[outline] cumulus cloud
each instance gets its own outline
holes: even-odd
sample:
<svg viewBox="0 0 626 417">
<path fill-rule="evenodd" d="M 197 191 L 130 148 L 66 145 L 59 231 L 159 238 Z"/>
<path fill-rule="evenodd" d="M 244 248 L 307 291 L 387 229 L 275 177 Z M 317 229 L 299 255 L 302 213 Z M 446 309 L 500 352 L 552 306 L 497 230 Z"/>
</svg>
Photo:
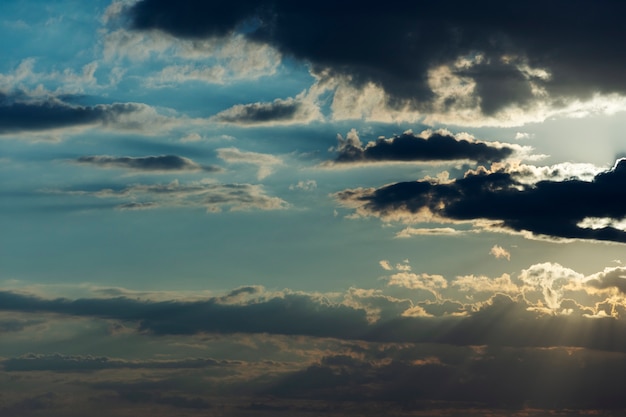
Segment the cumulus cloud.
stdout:
<svg viewBox="0 0 626 417">
<path fill-rule="evenodd" d="M 77 163 L 96 166 L 104 168 L 121 168 L 139 171 L 158 172 L 173 172 L 188 171 L 195 172 L 199 171 L 212 172 L 220 171 L 219 167 L 204 167 L 187 158 L 174 155 L 146 156 L 147 157 L 118 157 L 103 155 L 95 156 L 84 156 L 75 160 Z"/>
<path fill-rule="evenodd" d="M 460 161 L 468 160 L 484 163 L 501 161 L 513 156 L 521 157 L 524 153 L 528 153 L 530 149 L 511 144 L 491 143 L 479 141 L 467 134 L 461 134 L 455 135 L 445 130 L 435 131 L 425 131 L 418 135 L 408 131 L 392 138 L 380 138 L 374 142 L 369 142 L 364 147 L 356 130 L 352 129 L 344 138 L 338 134 L 339 145 L 334 150 L 338 153 L 333 163 L 344 164 L 350 163 L 413 162 Z"/>
<path fill-rule="evenodd" d="M 283 199 L 267 195 L 261 185 L 243 184 L 220 184 L 203 181 L 183 184 L 176 180 L 166 184 L 137 184 L 118 189 L 103 189 L 96 191 L 50 189 L 43 191 L 44 192 L 80 197 L 92 197 L 109 200 L 123 200 L 124 202 L 117 205 L 117 209 L 128 210 L 149 209 L 163 207 L 176 207 L 203 208 L 210 212 L 218 212 L 227 207 L 230 211 L 249 210 L 274 210 L 285 209 L 288 205 Z"/>
<path fill-rule="evenodd" d="M 626 233 L 621 226 L 621 221 L 626 215 L 626 210 L 621 202 L 625 197 L 622 191 L 626 182 L 626 160 L 619 160 L 612 169 L 596 174 L 591 181 L 574 178 L 561 181 L 545 180 L 532 183 L 519 181 L 512 173 L 505 170 L 489 171 L 485 170 L 469 171 L 464 177 L 448 183 L 440 183 L 430 180 L 396 183 L 376 189 L 371 188 L 348 189 L 334 195 L 340 203 L 356 210 L 356 215 L 376 216 L 391 220 L 454 222 L 473 222 L 490 221 L 490 226 L 503 231 L 524 232 L 553 238 L 594 240 L 626 243 Z"/>
<path fill-rule="evenodd" d="M 337 114 L 397 118 L 461 124 L 519 124 L 594 106 L 593 99 L 617 99 L 624 110 L 626 86 L 621 76 L 626 66 L 619 49 L 613 40 L 623 35 L 617 16 L 621 13 L 621 5 L 591 6 L 579 2 L 565 6 L 559 2 L 547 4 L 534 1 L 526 8 L 486 1 L 471 7 L 460 1 L 444 5 L 429 3 L 408 7 L 405 2 L 395 1 L 386 4 L 384 9 L 368 9 L 351 2 L 332 15 L 323 12 L 334 6 L 328 2 L 293 5 L 285 1 L 238 2 L 219 7 L 191 0 L 173 6 L 157 0 L 142 0 L 121 11 L 129 20 L 129 30 L 139 33 L 161 32 L 180 39 L 198 41 L 227 38 L 237 34 L 251 41 L 271 46 L 280 53 L 309 63 L 313 74 L 320 78 L 337 80 L 333 104 Z M 377 31 L 372 27 L 394 27 L 391 31 Z M 488 17 L 476 10 L 492 10 Z M 606 22 L 602 25 L 589 24 L 598 21 Z M 583 36 L 578 27 L 587 28 Z M 536 9 L 542 9 L 541 16 L 537 16 Z M 563 48 L 564 44 L 578 46 Z"/>
</svg>

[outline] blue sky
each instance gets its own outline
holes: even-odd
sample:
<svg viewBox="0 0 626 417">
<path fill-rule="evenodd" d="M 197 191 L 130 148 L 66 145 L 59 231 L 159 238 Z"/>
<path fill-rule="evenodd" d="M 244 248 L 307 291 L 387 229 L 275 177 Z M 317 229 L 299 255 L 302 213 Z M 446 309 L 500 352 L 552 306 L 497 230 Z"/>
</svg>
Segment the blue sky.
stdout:
<svg viewBox="0 0 626 417">
<path fill-rule="evenodd" d="M 3 40 L 0 70 L 0 359 L 1 414 L 9 416 L 132 415 L 380 415 L 474 415 L 515 416 L 611 414 L 626 408 L 619 390 L 625 364 L 626 262 L 625 154 L 626 60 L 617 40 L 624 36 L 618 1 L 503 4 L 493 1 L 408 4 L 392 1 L 380 10 L 347 1 L 340 6 L 324 2 L 293 4 L 284 0 L 215 2 L 142 0 L 44 1 L 11 0 L 0 3 L 0 36 Z"/>
</svg>

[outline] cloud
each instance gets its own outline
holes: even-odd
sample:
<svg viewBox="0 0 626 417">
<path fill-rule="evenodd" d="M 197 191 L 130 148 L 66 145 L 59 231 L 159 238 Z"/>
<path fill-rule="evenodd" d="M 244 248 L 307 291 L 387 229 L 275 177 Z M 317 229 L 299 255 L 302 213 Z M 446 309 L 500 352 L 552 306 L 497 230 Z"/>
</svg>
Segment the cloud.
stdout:
<svg viewBox="0 0 626 417">
<path fill-rule="evenodd" d="M 471 222 L 490 221 L 494 230 L 521 232 L 529 232 L 535 235 L 566 239 L 580 239 L 626 243 L 626 232 L 621 226 L 621 221 L 626 215 L 626 210 L 621 203 L 626 197 L 622 191 L 626 182 L 626 160 L 619 160 L 612 169 L 596 174 L 591 182 L 575 178 L 562 181 L 545 180 L 528 184 L 517 180 L 513 174 L 504 170 L 489 172 L 485 170 L 469 171 L 463 178 L 447 183 L 425 180 L 392 184 L 376 189 L 368 188 L 350 189 L 334 194 L 340 203 L 356 210 L 356 215 L 381 217 L 390 220 L 456 222 Z"/>
<path fill-rule="evenodd" d="M 509 274 L 504 274 L 499 277 L 494 278 L 490 278 L 482 275 L 480 276 L 471 275 L 459 276 L 452 281 L 451 286 L 459 289 L 459 291 L 470 294 L 470 297 L 474 298 L 477 293 L 485 293 L 490 294 L 499 293 L 515 296 L 522 293 L 521 287 L 514 283 Z"/>
<path fill-rule="evenodd" d="M 405 271 L 394 274 L 388 279 L 388 285 L 394 286 L 398 286 L 409 289 L 420 289 L 425 290 L 437 295 L 439 290 L 448 287 L 448 282 L 442 275 L 421 274 L 417 274 Z"/>
<path fill-rule="evenodd" d="M 143 0 L 132 5 L 123 12 L 130 21 L 129 28 L 140 33 L 159 32 L 190 41 L 227 38 L 235 33 L 253 42 L 269 45 L 281 54 L 310 63 L 312 73 L 321 78 L 338 80 L 335 101 L 341 101 L 339 95 L 351 97 L 338 107 L 366 107 L 366 111 L 386 108 L 398 118 L 426 117 L 426 121 L 462 124 L 519 124 L 533 120 L 542 120 L 578 103 L 591 103 L 597 97 L 625 96 L 626 86 L 621 75 L 626 69 L 626 62 L 614 40 L 626 35 L 617 17 L 621 12 L 621 4 L 588 6 L 585 2 L 568 3 L 566 8 L 559 2 L 545 4 L 533 0 L 526 9 L 513 4 L 500 4 L 489 0 L 470 6 L 460 0 L 444 4 L 426 3 L 409 7 L 405 2 L 393 1 L 383 9 L 363 8 L 352 2 L 332 15 L 324 13 L 334 5 L 328 1 L 295 5 L 284 1 L 266 0 L 258 2 L 245 1 L 219 6 L 188 0 L 174 6 L 158 0 Z M 376 27 L 394 27 L 389 31 L 374 30 Z M 488 17 L 476 10 L 492 10 Z M 587 28 L 583 36 L 578 27 Z M 534 11 L 542 9 L 541 17 Z M 592 25 L 601 20 L 604 25 Z"/>
<path fill-rule="evenodd" d="M 300 124 L 307 124 L 314 121 L 323 119 L 318 107 L 313 100 L 301 93 L 295 98 L 281 99 L 277 99 L 272 102 L 260 102 L 248 104 L 242 104 L 236 105 L 217 114 L 210 118 L 211 121 L 222 123 L 238 125 L 245 127 L 252 126 L 266 126 Z"/>
<path fill-rule="evenodd" d="M 493 255 L 496 259 L 504 258 L 510 261 L 511 255 L 507 250 L 498 245 L 494 245 L 491 249 L 489 253 L 489 254 Z"/>
<path fill-rule="evenodd" d="M 47 298 L 10 291 L 0 291 L 0 310 L 21 314 L 21 320 L 52 318 L 58 321 L 73 316 L 117 323 L 146 336 L 155 337 L 212 334 L 267 334 L 390 343 L 443 343 L 468 346 L 484 345 L 530 347 L 571 346 L 626 352 L 626 302 L 620 281 L 624 273 L 622 268 L 614 268 L 586 277 L 559 264 L 534 264 L 514 277 L 506 274 L 493 278 L 471 275 L 458 276 L 453 281 L 436 274 L 414 273 L 402 270 L 384 278 L 388 285 L 384 290 L 351 288 L 347 292 L 324 295 L 287 290 L 271 292 L 259 286 L 240 287 L 224 295 L 189 298 L 152 299 L 101 294 L 96 298 Z M 99 368 L 168 367 L 168 363 L 103 362 L 98 359 L 85 359 L 86 367 Z M 74 359 L 60 358 L 45 358 L 33 362 L 17 361 L 14 366 L 67 366 Z M 397 291 L 403 298 L 389 295 L 387 291 Z M 204 362 L 192 362 L 190 366 L 203 366 Z M 592 336 L 611 333 L 611 338 Z M 428 299 L 418 292 L 430 294 Z"/>
<path fill-rule="evenodd" d="M 150 50 L 162 53 L 166 51 L 179 58 L 193 61 L 188 63 L 167 65 L 157 73 L 146 78 L 144 83 L 148 86 L 157 88 L 177 85 L 181 83 L 196 82 L 222 85 L 244 80 L 253 80 L 275 74 L 281 62 L 281 56 L 277 51 L 267 45 L 247 41 L 243 36 L 236 36 L 220 41 L 189 42 L 183 41 L 154 32 L 146 36 L 119 30 L 107 36 L 109 52 L 132 57 L 145 55 Z M 129 39 L 135 39 L 135 43 L 129 43 Z M 136 51 L 141 48 L 145 50 Z"/>
<path fill-rule="evenodd" d="M 626 268 L 620 267 L 614 268 L 606 268 L 605 271 L 590 276 L 586 283 L 589 286 L 600 289 L 606 289 L 613 288 L 623 294 L 626 294 Z"/>
<path fill-rule="evenodd" d="M 157 127 L 166 125 L 172 122 L 169 118 L 158 114 L 155 109 L 147 105 L 139 103 L 125 103 L 103 104 L 92 106 L 86 106 L 71 104 L 53 96 L 38 97 L 22 93 L 15 93 L 7 94 L 0 92 L 0 134 L 5 135 L 26 132 L 33 132 L 52 131 L 60 129 L 98 127 L 132 131 L 141 130 L 148 133 Z"/>
<path fill-rule="evenodd" d="M 529 268 L 522 271 L 519 277 L 522 282 L 541 291 L 543 296 L 543 300 L 549 308 L 556 309 L 560 307 L 564 296 L 565 287 L 573 281 L 583 281 L 583 275 L 555 263 L 543 263 L 534 265 Z"/>
<path fill-rule="evenodd" d="M 30 320 L 16 319 L 10 318 L 12 319 L 0 319 L 0 334 L 4 333 L 15 332 L 19 332 L 29 327 L 37 325 L 43 323 L 43 320 Z"/>
<path fill-rule="evenodd" d="M 36 72 L 35 67 L 37 60 L 34 58 L 28 58 L 21 61 L 19 65 L 15 68 L 13 72 L 5 74 L 0 73 L 0 91 L 5 93 L 16 90 L 25 92 L 32 88 L 34 94 L 43 90 L 42 84 L 45 82 L 61 85 L 65 93 L 78 94 L 82 94 L 86 88 L 97 86 L 98 82 L 95 76 L 98 66 L 98 62 L 94 61 L 84 65 L 78 73 L 74 69 L 66 68 L 62 71 L 42 72 Z"/>
<path fill-rule="evenodd" d="M 414 236 L 446 236 L 459 235 L 463 233 L 462 231 L 452 228 L 448 227 L 436 228 L 419 228 L 407 227 L 394 235 L 397 238 L 408 238 Z"/>
<path fill-rule="evenodd" d="M 204 181 L 181 184 L 177 179 L 167 184 L 136 184 L 120 189 L 103 189 L 95 191 L 47 189 L 42 192 L 81 197 L 93 197 L 108 200 L 126 200 L 116 207 L 123 210 L 149 209 L 163 207 L 197 207 L 204 208 L 209 212 L 218 212 L 227 207 L 230 211 L 249 210 L 272 210 L 285 209 L 288 205 L 285 201 L 277 197 L 268 196 L 261 185 L 243 184 L 218 184 Z"/>
<path fill-rule="evenodd" d="M 302 181 L 298 181 L 298 183 L 290 185 L 289 188 L 291 190 L 314 191 L 317 187 L 317 182 L 314 180 L 300 180 Z"/>
<path fill-rule="evenodd" d="M 199 165 L 190 159 L 174 155 L 147 156 L 145 157 L 116 157 L 104 155 L 98 155 L 96 156 L 84 156 L 75 160 L 77 163 L 89 165 L 93 165 L 104 168 L 121 168 L 140 171 L 159 172 L 176 172 L 187 171 L 196 172 L 200 171 L 213 172 L 221 171 L 219 167 L 204 167 Z"/>
<path fill-rule="evenodd" d="M 338 134 L 339 144 L 335 150 L 339 153 L 333 162 L 339 164 L 347 163 L 404 162 L 462 161 L 467 160 L 484 163 L 501 161 L 515 155 L 519 157 L 530 149 L 514 145 L 478 141 L 467 134 L 454 135 L 445 130 L 435 132 L 425 131 L 418 135 L 408 131 L 401 135 L 389 139 L 380 138 L 363 146 L 356 130 L 352 129 L 345 138 Z"/>
<path fill-rule="evenodd" d="M 283 161 L 278 157 L 273 155 L 253 152 L 248 152 L 242 151 L 234 147 L 227 148 L 220 148 L 216 150 L 219 158 L 230 164 L 250 164 L 258 166 L 258 172 L 257 176 L 258 180 L 261 180 L 273 173 L 274 169 L 278 166 L 283 165 Z"/>
<path fill-rule="evenodd" d="M 368 346 L 360 357 L 351 357 L 344 355 L 329 355 L 303 369 L 282 377 L 266 391 L 273 397 L 301 399 L 330 402 L 334 404 L 369 404 L 358 410 L 358 415 L 376 415 L 380 410 L 366 410 L 375 404 L 384 403 L 386 412 L 395 414 L 395 410 L 432 416 L 521 416 L 534 417 L 550 415 L 574 416 L 604 413 L 598 410 L 621 410 L 625 403 L 616 384 L 625 368 L 624 355 L 561 347 L 542 349 L 499 348 L 489 346 L 472 348 L 448 346 L 397 346 L 390 346 L 382 352 Z M 555 411 L 555 400 L 563 409 Z M 386 361 L 377 360 L 381 355 L 385 355 Z"/>
<path fill-rule="evenodd" d="M 380 262 L 379 260 L 379 264 L 384 270 L 388 271 L 392 271 L 393 269 L 393 268 L 389 262 L 390 261 L 385 260 L 381 260 Z"/>
<path fill-rule="evenodd" d="M 198 369 L 214 367 L 228 367 L 230 362 L 211 359 L 160 360 L 162 361 L 150 360 L 126 360 L 104 357 L 54 354 L 50 355 L 36 354 L 31 353 L 18 357 L 5 359 L 0 362 L 5 371 L 10 372 L 45 371 L 58 371 L 62 372 L 81 371 L 94 371 L 112 369 Z"/>
</svg>

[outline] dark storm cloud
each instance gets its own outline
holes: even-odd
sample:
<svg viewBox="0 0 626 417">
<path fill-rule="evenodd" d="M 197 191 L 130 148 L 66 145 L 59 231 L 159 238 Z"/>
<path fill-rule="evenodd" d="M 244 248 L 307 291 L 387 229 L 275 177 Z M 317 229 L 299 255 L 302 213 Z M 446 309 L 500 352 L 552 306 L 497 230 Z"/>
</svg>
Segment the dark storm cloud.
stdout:
<svg viewBox="0 0 626 417">
<path fill-rule="evenodd" d="M 127 13 L 133 29 L 140 30 L 158 29 L 178 37 L 193 39 L 224 36 L 236 31 L 244 33 L 249 39 L 270 44 L 286 55 L 310 62 L 314 72 L 342 76 L 358 86 L 370 82 L 380 85 L 390 96 L 390 104 L 400 107 L 410 103 L 417 106 L 430 100 L 434 94 L 428 78 L 428 71 L 440 65 L 448 65 L 456 75 L 474 81 L 479 104 L 484 114 L 492 114 L 512 103 L 524 107 L 534 95 L 533 88 L 543 88 L 555 98 L 571 97 L 588 98 L 595 93 L 626 93 L 626 55 L 618 40 L 626 37 L 626 28 L 621 22 L 625 6 L 619 1 L 590 2 L 581 0 L 503 2 L 494 0 L 437 2 L 432 1 L 413 3 L 397 0 L 386 1 L 383 7 L 364 7 L 362 3 L 350 0 L 338 7 L 331 1 L 297 2 L 282 0 L 211 2 L 187 0 L 174 3 L 162 0 L 143 0 L 129 7 Z M 459 58 L 467 58 L 471 65 L 457 65 Z"/>
<path fill-rule="evenodd" d="M 402 182 L 376 189 L 360 189 L 343 191 L 335 194 L 339 201 L 356 208 L 363 214 L 380 216 L 413 215 L 425 209 L 443 219 L 461 221 L 487 219 L 501 222 L 503 227 L 516 231 L 529 231 L 535 234 L 561 238 L 571 238 L 610 241 L 626 243 L 626 233 L 610 223 L 626 217 L 626 160 L 619 160 L 613 169 L 596 175 L 591 182 L 575 179 L 560 181 L 540 181 L 530 185 L 521 183 L 510 173 L 504 172 L 480 173 L 469 173 L 463 178 L 447 184 L 439 184 L 426 181 Z M 596 219 L 611 219 L 598 226 L 591 224 Z M 589 226 L 584 222 L 587 218 Z"/>
<path fill-rule="evenodd" d="M 221 170 L 217 167 L 202 167 L 190 159 L 184 157 L 173 155 L 148 156 L 144 157 L 116 157 L 104 155 L 96 156 L 82 156 L 75 161 L 82 164 L 89 164 L 105 168 L 123 168 L 141 171 L 200 171 L 215 172 Z"/>
<path fill-rule="evenodd" d="M 123 124 L 127 127 L 137 127 L 141 124 L 140 120 L 122 121 L 122 118 L 130 116 L 139 116 L 148 109 L 147 105 L 136 103 L 116 103 L 112 104 L 89 106 L 74 105 L 55 98 L 36 99 L 20 93 L 8 94 L 0 92 L 0 134 L 4 134 L 34 131 L 41 131 L 53 129 L 94 125 L 114 126 Z"/>
<path fill-rule="evenodd" d="M 435 161 L 470 160 L 482 163 L 501 161 L 512 155 L 516 150 L 515 145 L 501 145 L 463 139 L 458 139 L 451 135 L 440 133 L 434 133 L 429 136 L 418 135 L 411 133 L 406 133 L 389 139 L 382 138 L 374 142 L 368 143 L 365 147 L 358 141 L 348 139 L 341 140 L 337 149 L 338 153 L 335 162 L 341 163 L 364 162 L 397 161 Z"/>
</svg>

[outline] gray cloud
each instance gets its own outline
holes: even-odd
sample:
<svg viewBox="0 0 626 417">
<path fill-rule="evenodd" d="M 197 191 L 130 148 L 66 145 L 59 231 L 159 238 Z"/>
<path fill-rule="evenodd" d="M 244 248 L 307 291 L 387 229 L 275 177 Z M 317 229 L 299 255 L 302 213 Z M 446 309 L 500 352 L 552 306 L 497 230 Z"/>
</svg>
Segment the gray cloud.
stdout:
<svg viewBox="0 0 626 417">
<path fill-rule="evenodd" d="M 517 231 L 528 231 L 534 234 L 554 237 L 610 241 L 626 243 L 626 234 L 619 221 L 626 216 L 626 209 L 622 203 L 626 198 L 623 190 L 626 183 L 626 160 L 619 160 L 611 170 L 597 174 L 592 181 L 573 179 L 558 181 L 545 180 L 529 184 L 518 181 L 512 173 L 504 171 L 489 172 L 481 171 L 467 173 L 465 177 L 449 183 L 442 184 L 426 181 L 402 182 L 375 189 L 344 190 L 335 195 L 338 200 L 349 207 L 354 207 L 359 214 L 395 218 L 409 218 L 413 216 L 434 216 L 442 221 L 472 221 L 486 219 L 498 222 L 502 228 Z"/>
<path fill-rule="evenodd" d="M 164 171 L 168 172 L 173 171 L 192 171 L 219 172 L 220 168 L 212 166 L 205 167 L 200 165 L 189 159 L 184 157 L 173 155 L 148 156 L 144 157 L 118 157 L 103 155 L 85 156 L 76 159 L 76 163 L 93 165 L 105 168 L 122 168 L 140 171 L 154 171 L 159 172 Z"/>
</svg>

